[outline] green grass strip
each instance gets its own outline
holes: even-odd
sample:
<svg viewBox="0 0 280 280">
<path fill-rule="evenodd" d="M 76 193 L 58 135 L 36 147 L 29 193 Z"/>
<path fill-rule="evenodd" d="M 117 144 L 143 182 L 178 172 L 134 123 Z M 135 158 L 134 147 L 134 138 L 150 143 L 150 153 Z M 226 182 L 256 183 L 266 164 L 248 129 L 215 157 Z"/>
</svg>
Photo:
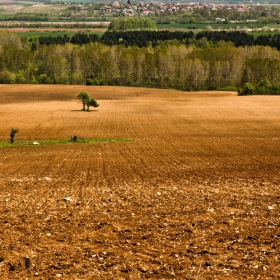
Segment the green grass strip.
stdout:
<svg viewBox="0 0 280 280">
<path fill-rule="evenodd" d="M 108 143 L 125 142 L 132 141 L 132 139 L 126 138 L 91 138 L 87 139 L 77 139 L 76 141 L 70 140 L 48 140 L 28 141 L 15 141 L 14 143 L 6 142 L 0 142 L 0 147 L 4 147 L 21 146 L 34 146 L 47 145 L 66 144 L 86 143 L 99 143 L 101 142 Z"/>
<path fill-rule="evenodd" d="M 24 38 L 41 37 L 56 37 L 60 36 L 62 37 L 65 35 L 69 36 L 70 38 L 78 32 L 72 31 L 36 31 L 28 31 L 26 32 L 13 32 L 16 34 L 20 37 Z M 91 31 L 93 32 L 87 32 L 85 33 L 89 35 L 91 34 L 95 34 L 99 36 L 100 37 L 105 33 L 103 32 L 95 32 Z"/>
</svg>

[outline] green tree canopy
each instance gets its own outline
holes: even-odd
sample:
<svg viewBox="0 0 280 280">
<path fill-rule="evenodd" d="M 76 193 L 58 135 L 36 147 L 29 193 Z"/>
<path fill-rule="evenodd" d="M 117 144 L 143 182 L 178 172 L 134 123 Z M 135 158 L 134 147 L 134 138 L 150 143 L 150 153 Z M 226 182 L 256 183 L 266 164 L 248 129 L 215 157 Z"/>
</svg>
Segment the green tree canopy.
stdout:
<svg viewBox="0 0 280 280">
<path fill-rule="evenodd" d="M 83 91 L 81 92 L 77 95 L 78 100 L 79 99 L 80 99 L 83 105 L 83 109 L 81 110 L 85 110 L 85 108 L 87 104 L 91 99 L 90 94 L 89 96 L 88 92 Z"/>
<path fill-rule="evenodd" d="M 155 30 L 157 29 L 156 24 L 155 22 L 148 18 L 133 18 L 129 17 L 131 18 L 118 19 L 120 20 L 116 19 L 112 20 L 109 26 L 108 30 L 116 31 L 120 31 L 131 30 L 129 31 L 136 30 L 148 30 L 150 31 Z"/>
<path fill-rule="evenodd" d="M 96 101 L 97 100 L 95 100 L 91 98 L 90 97 L 90 101 L 89 99 L 86 104 L 87 106 L 87 110 L 89 110 L 90 106 L 97 108 L 99 105 Z"/>
</svg>

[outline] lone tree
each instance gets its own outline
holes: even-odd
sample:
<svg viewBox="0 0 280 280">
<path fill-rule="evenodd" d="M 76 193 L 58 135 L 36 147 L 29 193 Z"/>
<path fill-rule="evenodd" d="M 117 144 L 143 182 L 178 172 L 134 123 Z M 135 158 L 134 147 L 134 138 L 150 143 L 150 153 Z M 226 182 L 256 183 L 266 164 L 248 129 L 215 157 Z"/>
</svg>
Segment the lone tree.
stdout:
<svg viewBox="0 0 280 280">
<path fill-rule="evenodd" d="M 13 143 L 14 143 L 14 138 L 17 132 L 18 134 L 19 130 L 17 129 L 12 128 L 10 134 L 10 142 Z"/>
<path fill-rule="evenodd" d="M 78 99 L 80 99 L 83 105 L 83 109 L 82 109 L 84 112 L 87 104 L 91 99 L 90 95 L 86 92 L 84 91 L 82 92 L 80 92 L 77 96 Z"/>
<path fill-rule="evenodd" d="M 91 98 L 90 100 L 86 102 L 88 112 L 90 107 L 91 106 L 96 108 L 100 105 L 96 102 L 97 101 Z"/>
</svg>

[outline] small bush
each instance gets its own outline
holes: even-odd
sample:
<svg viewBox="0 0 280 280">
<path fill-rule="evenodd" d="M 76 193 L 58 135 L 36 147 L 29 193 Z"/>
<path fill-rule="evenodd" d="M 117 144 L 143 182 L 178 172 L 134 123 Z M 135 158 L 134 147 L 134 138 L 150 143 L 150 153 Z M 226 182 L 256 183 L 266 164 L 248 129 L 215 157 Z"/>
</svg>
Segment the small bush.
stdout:
<svg viewBox="0 0 280 280">
<path fill-rule="evenodd" d="M 19 130 L 17 129 L 12 128 L 10 134 L 10 142 L 13 143 L 14 143 L 14 138 L 17 132 L 18 134 Z"/>
<path fill-rule="evenodd" d="M 75 134 L 73 137 L 72 135 L 70 141 L 77 142 L 78 138 Z"/>
<path fill-rule="evenodd" d="M 247 95 L 254 94 L 255 92 L 255 86 L 250 83 L 246 83 L 242 86 L 244 87 L 239 88 L 238 91 L 238 95 Z"/>
</svg>

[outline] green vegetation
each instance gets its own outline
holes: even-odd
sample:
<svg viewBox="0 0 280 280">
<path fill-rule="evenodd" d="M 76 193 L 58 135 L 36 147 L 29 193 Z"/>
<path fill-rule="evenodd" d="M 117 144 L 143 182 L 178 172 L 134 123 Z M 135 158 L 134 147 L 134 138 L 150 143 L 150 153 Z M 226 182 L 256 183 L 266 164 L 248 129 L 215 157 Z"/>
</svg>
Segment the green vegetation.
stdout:
<svg viewBox="0 0 280 280">
<path fill-rule="evenodd" d="M 109 26 L 108 30 L 117 31 L 126 31 L 131 30 L 129 31 L 136 30 L 147 30 L 152 31 L 157 29 L 155 22 L 148 18 L 132 18 L 128 17 L 130 18 L 116 19 L 112 20 Z"/>
<path fill-rule="evenodd" d="M 82 91 L 84 92 L 80 92 L 77 96 L 77 98 L 81 101 L 83 106 L 82 110 L 85 111 L 87 103 L 88 103 L 91 98 L 89 94 L 87 93 L 89 92 Z"/>
<path fill-rule="evenodd" d="M 246 83 L 257 84 L 262 80 L 267 79 L 273 84 L 278 84 L 280 80 L 280 34 L 265 36 L 260 36 L 255 39 L 252 35 L 239 31 L 201 31 L 196 34 L 192 32 L 146 31 L 117 32 L 113 31 L 107 32 L 99 41 L 88 42 L 89 39 L 97 40 L 84 34 L 76 34 L 75 41 L 65 38 L 65 44 L 61 41 L 65 37 L 56 38 L 52 41 L 48 39 L 44 45 L 40 39 L 22 40 L 14 34 L 0 31 L 0 44 L 2 45 L 0 53 L 0 83 L 13 84 L 13 83 L 50 84 L 101 85 L 139 86 L 163 88 L 173 88 L 181 90 L 213 90 L 226 88 L 230 89 L 242 87 Z M 91 106 L 96 107 L 94 103 L 90 104 L 91 96 L 78 96 L 82 103 L 84 111 Z"/>
<path fill-rule="evenodd" d="M 80 92 L 77 96 L 78 99 L 82 102 L 83 108 L 82 110 L 85 111 L 87 106 L 87 111 L 89 111 L 90 106 L 95 107 L 95 108 L 99 107 L 99 104 L 93 99 L 92 99 L 88 93 L 89 92 L 82 91 L 84 92 Z"/>
<path fill-rule="evenodd" d="M 246 83 L 241 87 L 238 89 L 238 95 L 280 95 L 280 84 L 271 84 L 267 79 L 263 79 L 265 80 L 262 80 L 257 84 Z"/>
<path fill-rule="evenodd" d="M 0 83 L 12 83 L 99 85 L 143 86 L 163 88 L 174 88 L 182 90 L 239 90 L 240 94 L 278 94 L 278 84 L 280 80 L 280 45 L 279 20 L 280 5 L 267 5 L 241 4 L 229 6 L 216 4 L 214 8 L 210 4 L 199 3 L 152 3 L 123 1 L 119 3 L 86 2 L 80 3 L 73 1 L 66 3 L 49 1 L 46 5 L 21 4 L 24 8 L 15 12 L 2 5 L 0 11 L 0 19 L 8 21 L 2 23 L 1 27 L 11 26 L 32 29 L 31 31 L 17 34 L 0 31 Z M 64 30 L 60 32 L 37 32 L 36 28 L 43 27 L 58 28 L 77 28 L 85 30 L 94 27 L 103 27 L 103 31 L 108 24 L 110 20 L 109 30 L 103 34 L 85 31 L 77 33 Z M 84 101 L 80 96 L 84 111 L 89 111 L 90 106 L 97 107 L 97 102 L 88 96 Z M 271 85 L 263 85 L 262 80 L 269 80 Z M 17 22 L 18 18 L 24 22 Z M 98 25 L 92 22 L 99 21 Z"/>
<path fill-rule="evenodd" d="M 46 14 L 33 14 L 21 13 L 17 13 L 19 14 L 7 15 L 0 15 L 0 19 L 6 21 L 31 21 L 35 22 L 38 21 L 42 22 L 46 22 L 50 20 L 49 16 Z"/>
<path fill-rule="evenodd" d="M 32 39 L 32 38 L 49 37 L 54 38 L 58 37 L 62 37 L 66 36 L 70 38 L 74 36 L 74 35 L 78 33 L 74 31 L 66 31 L 68 30 L 60 31 L 38 31 L 36 31 L 36 29 L 32 30 L 24 32 L 14 32 L 14 34 L 15 34 L 21 38 Z M 89 36 L 95 35 L 99 37 L 101 37 L 104 33 L 104 31 L 96 32 L 88 31 L 86 31 L 83 33 Z"/>
<path fill-rule="evenodd" d="M 98 143 L 102 142 L 107 143 L 126 142 L 132 141 L 132 139 L 126 138 L 77 138 L 77 141 L 69 140 L 40 140 L 35 142 L 33 141 L 17 141 L 13 143 L 5 142 L 0 142 L 0 147 L 23 146 L 29 146 L 48 145 L 66 144 L 81 143 Z"/>
<path fill-rule="evenodd" d="M 236 91 L 237 93 L 238 89 L 238 88 L 234 86 L 224 86 L 226 87 L 218 88 L 216 89 L 219 91 Z"/>
<path fill-rule="evenodd" d="M 78 136 L 76 135 L 72 136 L 74 137 L 71 136 L 70 140 L 74 142 L 77 142 L 78 138 Z"/>
<path fill-rule="evenodd" d="M 76 32 L 66 31 L 54 31 L 56 32 L 48 31 L 41 31 L 31 30 L 33 31 L 23 32 L 15 32 L 19 37 L 24 38 L 31 38 L 43 36 L 45 37 L 52 36 L 50 37 L 66 36 L 64 35 L 71 37 L 76 34 Z"/>
<path fill-rule="evenodd" d="M 249 34 L 251 34 L 255 39 L 261 36 L 271 36 L 269 35 L 274 36 L 279 34 L 279 32 L 277 31 L 250 31 Z"/>
<path fill-rule="evenodd" d="M 99 105 L 94 99 L 90 98 L 86 103 L 87 109 L 88 112 L 90 110 L 90 106 L 94 107 L 95 108 L 99 107 Z"/>
</svg>

